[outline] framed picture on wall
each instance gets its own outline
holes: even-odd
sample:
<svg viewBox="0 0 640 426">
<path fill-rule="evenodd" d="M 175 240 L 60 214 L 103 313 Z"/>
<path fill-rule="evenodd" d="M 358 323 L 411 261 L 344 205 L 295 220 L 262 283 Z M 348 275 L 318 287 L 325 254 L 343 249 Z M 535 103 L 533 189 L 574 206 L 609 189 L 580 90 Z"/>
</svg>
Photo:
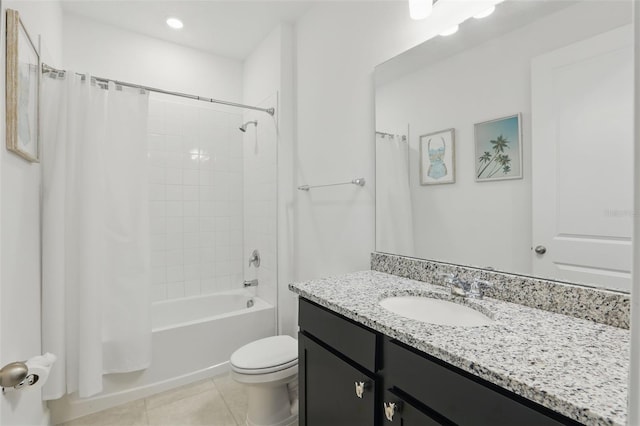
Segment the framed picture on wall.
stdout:
<svg viewBox="0 0 640 426">
<path fill-rule="evenodd" d="M 519 114 L 474 124 L 475 152 L 475 171 L 476 181 L 479 182 L 522 178 L 522 157 L 521 134 L 521 115 Z"/>
<path fill-rule="evenodd" d="M 21 20 L 18 11 L 7 9 L 6 14 L 7 29 L 6 50 L 6 139 L 7 149 L 31 162 L 39 162 L 39 128 L 40 64 L 40 57 L 38 49 L 29 35 Z"/>
<path fill-rule="evenodd" d="M 421 185 L 426 185 L 455 183 L 455 130 L 452 128 L 420 136 L 420 181 Z"/>
</svg>

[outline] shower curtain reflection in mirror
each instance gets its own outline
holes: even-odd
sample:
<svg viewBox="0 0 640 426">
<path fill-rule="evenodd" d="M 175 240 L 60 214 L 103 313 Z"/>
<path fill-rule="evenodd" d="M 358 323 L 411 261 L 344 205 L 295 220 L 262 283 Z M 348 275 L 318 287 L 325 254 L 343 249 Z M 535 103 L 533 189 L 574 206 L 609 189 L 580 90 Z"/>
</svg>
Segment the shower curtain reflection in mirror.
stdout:
<svg viewBox="0 0 640 426">
<path fill-rule="evenodd" d="M 376 171 L 377 175 L 376 190 L 376 224 L 382 223 L 386 226 L 376 226 L 376 246 L 379 251 L 394 253 L 414 253 L 415 249 L 413 235 L 413 219 L 410 186 L 410 172 L 409 161 L 410 149 L 408 136 L 404 135 L 376 132 Z"/>
<path fill-rule="evenodd" d="M 43 175 L 43 216 L 42 220 L 43 258 L 42 323 L 43 349 L 59 356 L 43 392 L 43 399 L 56 399 L 68 393 L 77 392 L 80 397 L 91 396 L 102 391 L 102 376 L 107 373 L 135 371 L 149 367 L 151 350 L 149 238 L 147 182 L 147 132 L 148 94 L 135 89 L 97 83 L 88 76 L 80 76 L 68 70 L 65 74 L 51 73 L 44 76 L 42 89 L 43 115 L 42 171 Z"/>
</svg>

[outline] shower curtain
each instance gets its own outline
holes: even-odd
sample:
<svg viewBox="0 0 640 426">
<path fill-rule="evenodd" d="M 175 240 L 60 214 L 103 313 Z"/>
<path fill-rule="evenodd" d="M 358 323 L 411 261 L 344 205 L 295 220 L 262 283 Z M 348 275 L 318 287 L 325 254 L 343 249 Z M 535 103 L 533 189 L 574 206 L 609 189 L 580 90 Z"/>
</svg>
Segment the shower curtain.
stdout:
<svg viewBox="0 0 640 426">
<path fill-rule="evenodd" d="M 376 132 L 376 223 L 376 250 L 384 252 L 393 253 L 409 256 L 415 256 L 415 247 L 413 233 L 413 218 L 409 169 L 409 144 L 407 138 L 402 136 Z"/>
<path fill-rule="evenodd" d="M 58 356 L 43 391 L 43 399 L 56 399 L 76 391 L 80 397 L 88 397 L 102 391 L 102 376 L 106 373 L 135 371 L 148 367 L 151 353 L 149 237 L 147 183 L 147 129 L 148 95 L 138 90 L 97 83 L 88 76 L 81 77 L 70 71 L 64 74 L 48 73 L 42 79 L 42 130 L 41 157 L 43 178 L 42 211 L 42 349 Z"/>
</svg>

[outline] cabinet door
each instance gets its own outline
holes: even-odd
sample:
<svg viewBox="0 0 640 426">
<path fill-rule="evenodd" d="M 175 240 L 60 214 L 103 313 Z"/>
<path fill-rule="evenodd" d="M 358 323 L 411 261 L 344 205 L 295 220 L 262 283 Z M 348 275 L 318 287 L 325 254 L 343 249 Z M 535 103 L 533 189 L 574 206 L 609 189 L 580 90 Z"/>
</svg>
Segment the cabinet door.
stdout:
<svg viewBox="0 0 640 426">
<path fill-rule="evenodd" d="M 305 426 L 370 426 L 375 425 L 375 404 L 376 384 L 375 379 L 334 354 L 303 334 L 299 334 L 299 373 L 300 395 L 300 425 Z M 364 383 L 364 390 L 359 398 L 356 391 L 356 384 Z"/>
</svg>

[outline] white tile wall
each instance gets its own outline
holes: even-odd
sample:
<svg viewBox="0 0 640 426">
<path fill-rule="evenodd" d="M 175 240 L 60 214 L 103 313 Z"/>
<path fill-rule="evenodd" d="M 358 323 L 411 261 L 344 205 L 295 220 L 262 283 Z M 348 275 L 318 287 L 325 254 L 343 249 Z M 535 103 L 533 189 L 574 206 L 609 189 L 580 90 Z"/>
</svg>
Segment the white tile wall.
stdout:
<svg viewBox="0 0 640 426">
<path fill-rule="evenodd" d="M 277 135 L 273 118 L 261 113 L 256 114 L 246 113 L 243 121 L 258 120 L 258 127 L 250 126 L 244 136 L 244 234 L 245 248 L 247 258 L 256 247 L 261 253 L 261 267 L 257 270 L 252 267 L 247 267 L 247 263 L 237 265 L 245 268 L 245 279 L 259 278 L 258 294 L 272 304 L 277 303 L 277 162 Z M 264 101 L 266 105 L 275 105 L 277 101 L 275 96 Z M 235 186 L 232 186 L 234 195 L 243 191 Z M 235 223 L 235 227 L 240 227 L 240 223 Z"/>
<path fill-rule="evenodd" d="M 243 230 L 244 198 L 242 133 L 237 129 L 242 119 L 241 112 L 232 113 L 220 111 L 206 104 L 196 105 L 192 102 L 178 102 L 174 99 L 153 95 L 150 101 L 148 129 L 150 173 L 149 178 L 149 198 L 151 217 L 151 230 L 152 294 L 155 301 L 213 293 L 241 287 L 243 279 Z"/>
</svg>

